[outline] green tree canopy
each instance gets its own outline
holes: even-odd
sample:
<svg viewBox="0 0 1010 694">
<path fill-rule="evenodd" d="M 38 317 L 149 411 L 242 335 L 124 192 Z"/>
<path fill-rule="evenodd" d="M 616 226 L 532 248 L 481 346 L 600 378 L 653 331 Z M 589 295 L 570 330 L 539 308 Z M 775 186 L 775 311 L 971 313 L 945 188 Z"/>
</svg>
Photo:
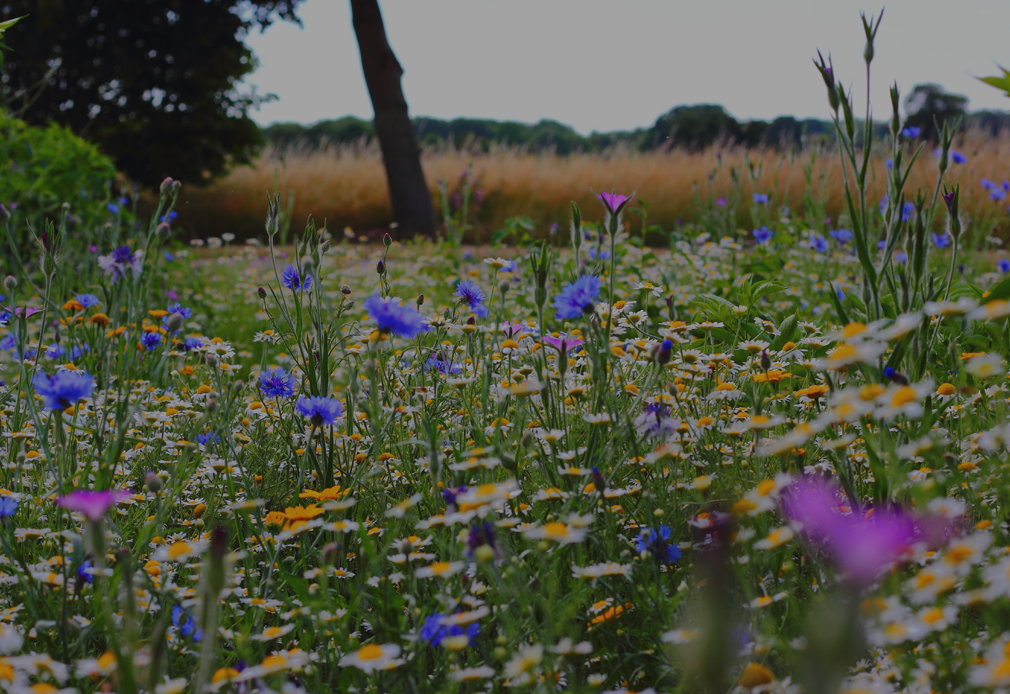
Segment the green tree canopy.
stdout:
<svg viewBox="0 0 1010 694">
<path fill-rule="evenodd" d="M 4 106 L 32 124 L 59 123 L 97 143 L 133 179 L 154 186 L 166 175 L 197 185 L 225 172 L 230 165 L 246 162 L 263 137 L 248 113 L 259 97 L 238 83 L 255 68 L 255 57 L 243 40 L 249 31 L 278 19 L 296 20 L 297 0 L 0 0 L 0 19 L 28 15 L 5 32 L 4 41 L 9 47 L 0 86 Z"/>
<path fill-rule="evenodd" d="M 942 126 L 946 120 L 965 116 L 968 99 L 963 96 L 948 93 L 940 85 L 929 83 L 915 86 L 905 99 L 905 107 L 907 115 L 905 125 L 920 128 L 922 136 L 928 139 L 935 139 L 937 134 L 935 122 Z"/>
</svg>

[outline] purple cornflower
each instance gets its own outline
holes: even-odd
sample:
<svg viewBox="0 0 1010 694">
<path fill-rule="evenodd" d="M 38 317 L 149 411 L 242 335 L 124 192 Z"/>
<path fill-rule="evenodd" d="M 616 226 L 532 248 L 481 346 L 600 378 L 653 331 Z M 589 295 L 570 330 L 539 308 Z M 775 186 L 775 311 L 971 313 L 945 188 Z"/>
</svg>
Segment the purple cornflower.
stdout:
<svg viewBox="0 0 1010 694">
<path fill-rule="evenodd" d="M 289 374 L 286 370 L 280 367 L 271 367 L 266 371 L 260 373 L 260 388 L 265 397 L 281 398 L 285 398 L 293 396 L 296 385 L 296 380 L 293 374 Z"/>
<path fill-rule="evenodd" d="M 141 345 L 149 351 L 155 351 L 162 343 L 162 335 L 157 332 L 145 332 L 141 340 Z"/>
<path fill-rule="evenodd" d="M 86 309 L 97 305 L 101 302 L 98 297 L 92 294 L 84 293 L 85 294 L 80 294 L 75 297 L 76 301 Z"/>
<path fill-rule="evenodd" d="M 141 274 L 143 266 L 143 250 L 134 251 L 127 245 L 116 247 L 110 254 L 98 257 L 98 263 L 101 268 L 114 282 L 123 277 L 130 271 L 136 277 Z"/>
<path fill-rule="evenodd" d="M 363 305 L 372 320 L 376 322 L 378 330 L 383 333 L 393 333 L 405 338 L 411 339 L 431 328 L 424 321 L 424 317 L 415 309 L 393 300 L 385 300 L 376 294 L 363 301 Z"/>
<path fill-rule="evenodd" d="M 901 135 L 906 138 L 911 139 L 917 138 L 921 134 L 921 129 L 917 127 L 913 126 L 908 126 L 901 131 Z"/>
<path fill-rule="evenodd" d="M 64 410 L 74 405 L 80 400 L 90 396 L 94 386 L 93 378 L 88 373 L 68 370 L 58 372 L 51 377 L 41 372 L 34 377 L 33 384 L 37 395 L 42 397 L 45 408 L 51 410 Z"/>
<path fill-rule="evenodd" d="M 82 489 L 78 489 L 65 496 L 60 497 L 56 500 L 56 504 L 71 511 L 81 512 L 90 522 L 95 523 L 100 521 L 110 507 L 119 503 L 130 496 L 130 492 L 126 490 L 110 490 L 98 491 Z"/>
<path fill-rule="evenodd" d="M 282 284 L 293 292 L 308 290 L 312 283 L 312 279 L 311 275 L 306 274 L 304 281 L 300 277 L 298 269 L 294 265 L 288 264 L 281 273 Z"/>
<path fill-rule="evenodd" d="M 829 249 L 828 241 L 823 237 L 818 235 L 811 238 L 809 242 L 810 246 L 816 253 L 821 254 L 827 253 Z"/>
<path fill-rule="evenodd" d="M 1010 272 L 1010 260 L 1004 259 L 998 260 L 997 266 L 1000 272 L 1005 274 Z"/>
<path fill-rule="evenodd" d="M 19 501 L 11 496 L 0 497 L 0 518 L 5 518 L 13 515 L 19 503 Z"/>
<path fill-rule="evenodd" d="M 439 646 L 446 637 L 466 636 L 468 642 L 476 636 L 479 630 L 479 625 L 475 623 L 468 624 L 466 629 L 456 624 L 444 624 L 450 618 L 440 613 L 436 613 L 426 619 L 420 631 L 420 638 L 432 646 Z"/>
<path fill-rule="evenodd" d="M 953 162 L 959 164 L 966 164 L 967 160 L 966 156 L 960 152 L 955 150 L 950 150 L 950 157 Z"/>
<path fill-rule="evenodd" d="M 763 244 L 768 242 L 773 237 L 773 232 L 763 225 L 760 229 L 754 229 L 752 233 L 757 242 Z"/>
<path fill-rule="evenodd" d="M 574 319 L 579 317 L 585 312 L 590 312 L 602 286 L 601 278 L 591 275 L 583 275 L 573 283 L 566 284 L 561 293 L 554 298 L 553 305 L 557 310 L 555 318 L 559 320 Z"/>
<path fill-rule="evenodd" d="M 753 193 L 753 202 L 760 205 L 764 205 L 768 203 L 768 195 L 760 193 Z"/>
<path fill-rule="evenodd" d="M 296 409 L 298 413 L 311 420 L 315 426 L 334 425 L 335 421 L 344 416 L 344 409 L 342 403 L 336 399 L 319 396 L 307 397 L 301 395 L 296 404 Z"/>
<path fill-rule="evenodd" d="M 455 293 L 453 295 L 460 303 L 466 305 L 477 317 L 487 317 L 488 310 L 483 304 L 486 298 L 485 294 L 477 284 L 468 280 L 462 280 L 457 285 Z"/>
<path fill-rule="evenodd" d="M 945 232 L 942 236 L 934 233 L 932 234 L 932 238 L 934 243 L 939 250 L 945 248 L 951 244 L 951 238 L 949 234 Z"/>
<path fill-rule="evenodd" d="M 556 338 L 552 336 L 545 336 L 542 341 L 546 344 L 559 352 L 568 353 L 579 348 L 583 344 L 582 340 L 574 338 Z"/>
<path fill-rule="evenodd" d="M 444 375 L 461 373 L 461 365 L 447 360 L 441 360 L 433 356 L 428 358 L 425 364 L 425 368 L 429 371 L 434 371 Z"/>
</svg>

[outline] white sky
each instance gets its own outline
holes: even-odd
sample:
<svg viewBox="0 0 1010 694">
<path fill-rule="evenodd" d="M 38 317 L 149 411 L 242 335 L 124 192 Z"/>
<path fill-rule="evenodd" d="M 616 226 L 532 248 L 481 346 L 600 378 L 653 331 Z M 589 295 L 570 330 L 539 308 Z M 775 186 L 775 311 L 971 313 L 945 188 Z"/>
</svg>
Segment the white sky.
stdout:
<svg viewBox="0 0 1010 694">
<path fill-rule="evenodd" d="M 403 84 L 411 116 L 474 117 L 534 122 L 544 117 L 568 124 L 583 133 L 651 126 L 658 115 L 680 104 L 718 103 L 739 119 L 770 119 L 780 115 L 826 118 L 828 111 L 824 86 L 811 61 L 818 48 L 832 54 L 837 76 L 865 95 L 861 9 L 879 13 L 880 4 L 843 0 L 469 0 L 380 0 L 390 43 L 405 71 Z M 935 82 L 970 99 L 969 109 L 1010 109 L 1010 99 L 971 77 L 997 74 L 996 62 L 1010 67 L 1010 0 L 890 0 L 876 41 L 872 96 L 877 120 L 890 116 L 888 86 L 896 80 L 904 96 L 916 83 Z M 300 11 L 305 29 L 283 22 L 248 37 L 261 65 L 247 82 L 280 98 L 253 115 L 258 122 L 293 121 L 307 123 L 348 115 L 372 118 L 347 0 L 305 0 Z M 857 96 L 857 110 L 861 113 L 865 99 Z"/>
</svg>

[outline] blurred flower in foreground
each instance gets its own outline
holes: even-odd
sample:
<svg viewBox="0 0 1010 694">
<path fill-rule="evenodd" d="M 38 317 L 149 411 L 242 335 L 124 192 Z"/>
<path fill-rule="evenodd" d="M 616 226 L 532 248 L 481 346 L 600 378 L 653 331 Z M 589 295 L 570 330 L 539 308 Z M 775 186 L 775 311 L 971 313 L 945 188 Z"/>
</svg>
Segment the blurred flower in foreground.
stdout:
<svg viewBox="0 0 1010 694">
<path fill-rule="evenodd" d="M 129 497 L 131 493 L 125 490 L 112 490 L 98 491 L 78 489 L 65 496 L 57 498 L 56 504 L 71 511 L 77 511 L 86 516 L 89 521 L 96 523 L 100 521 L 110 507 Z"/>
<path fill-rule="evenodd" d="M 831 483 L 809 478 L 795 483 L 783 492 L 783 506 L 785 514 L 791 521 L 802 523 L 802 533 L 813 543 L 824 546 L 838 566 L 856 583 L 864 586 L 870 584 L 888 564 L 900 559 L 916 538 L 916 524 L 912 517 L 901 511 L 876 509 L 868 513 L 840 505 L 840 491 Z"/>
</svg>

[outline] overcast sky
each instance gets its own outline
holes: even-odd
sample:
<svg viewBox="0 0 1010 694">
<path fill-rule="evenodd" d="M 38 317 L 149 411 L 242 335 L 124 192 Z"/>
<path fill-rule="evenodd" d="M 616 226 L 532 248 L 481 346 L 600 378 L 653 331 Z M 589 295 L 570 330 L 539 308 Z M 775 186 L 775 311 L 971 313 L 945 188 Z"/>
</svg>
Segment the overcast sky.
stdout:
<svg viewBox="0 0 1010 694">
<path fill-rule="evenodd" d="M 391 45 L 405 71 L 403 85 L 412 116 L 473 117 L 534 122 L 545 117 L 571 125 L 582 133 L 649 127 L 660 114 L 680 104 L 719 103 L 739 119 L 770 119 L 780 115 L 825 118 L 828 112 L 824 87 L 811 61 L 818 48 L 833 56 L 837 76 L 864 95 L 863 36 L 858 11 L 879 12 L 881 5 L 849 0 L 725 0 L 718 2 L 691 0 L 379 0 Z M 889 116 L 888 86 L 896 80 L 904 96 L 915 84 L 930 81 L 970 98 L 970 109 L 1010 109 L 1010 100 L 971 76 L 996 74 L 996 62 L 1010 67 L 1010 0 L 889 0 L 878 36 L 871 95 L 878 120 Z M 293 121 L 308 123 L 350 114 L 371 120 L 372 110 L 363 79 L 348 3 L 344 0 L 304 0 L 300 12 L 305 28 L 284 23 L 248 37 L 261 65 L 247 82 L 280 98 L 253 115 L 258 122 Z"/>
</svg>

